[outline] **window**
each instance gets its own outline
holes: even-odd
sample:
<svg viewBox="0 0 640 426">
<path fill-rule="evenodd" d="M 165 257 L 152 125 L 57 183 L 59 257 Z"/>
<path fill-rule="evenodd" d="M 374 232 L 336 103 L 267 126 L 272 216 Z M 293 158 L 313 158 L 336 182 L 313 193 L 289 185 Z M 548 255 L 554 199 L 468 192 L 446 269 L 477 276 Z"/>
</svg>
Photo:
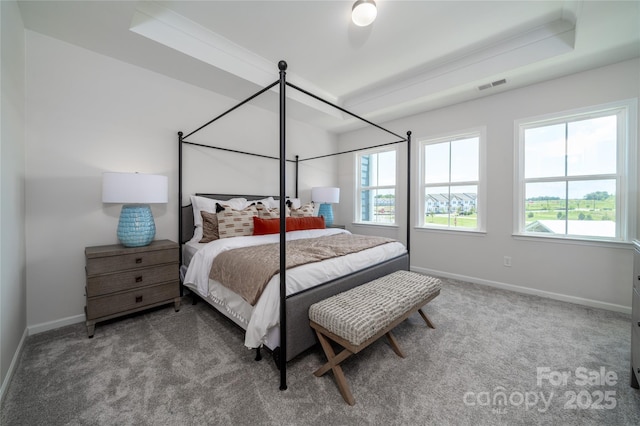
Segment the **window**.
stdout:
<svg viewBox="0 0 640 426">
<path fill-rule="evenodd" d="M 542 236 L 613 240 L 628 240 L 635 222 L 631 217 L 635 200 L 635 137 L 628 132 L 636 125 L 630 125 L 635 109 L 635 102 L 623 102 L 558 115 L 554 117 L 516 122 L 519 135 L 518 160 L 517 216 L 518 233 Z"/>
<path fill-rule="evenodd" d="M 432 228 L 443 228 L 456 230 L 479 231 L 484 229 L 482 212 L 484 185 L 481 177 L 484 173 L 484 129 L 472 131 L 421 142 L 421 181 L 419 221 L 418 226 Z"/>
<path fill-rule="evenodd" d="M 396 149 L 381 151 L 371 151 L 357 154 L 357 211 L 356 222 L 379 224 L 395 224 L 396 200 Z"/>
</svg>

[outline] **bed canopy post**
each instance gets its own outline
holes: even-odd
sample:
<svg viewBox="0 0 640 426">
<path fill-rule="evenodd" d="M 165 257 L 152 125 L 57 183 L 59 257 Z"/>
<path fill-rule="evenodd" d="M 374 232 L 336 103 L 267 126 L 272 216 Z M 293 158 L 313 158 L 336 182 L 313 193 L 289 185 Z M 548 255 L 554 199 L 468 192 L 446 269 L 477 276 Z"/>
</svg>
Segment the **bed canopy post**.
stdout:
<svg viewBox="0 0 640 426">
<path fill-rule="evenodd" d="M 182 159 L 183 139 L 183 132 L 179 130 L 178 135 L 178 158 L 179 162 L 178 169 L 178 215 L 179 220 L 178 233 L 178 241 L 181 247 L 183 241 L 182 240 L 183 217 L 182 208 L 182 169 L 183 163 Z M 179 251 L 179 265 L 182 265 L 183 258 L 182 257 L 182 248 Z M 181 297 L 183 291 L 182 286 L 180 287 Z"/>
<path fill-rule="evenodd" d="M 295 198 L 299 198 L 298 193 L 299 173 L 299 155 L 296 155 L 295 158 L 295 192 L 294 196 Z"/>
<path fill-rule="evenodd" d="M 286 309 L 286 221 L 284 215 L 280 214 L 280 219 L 280 361 L 280 390 L 287 390 L 286 377 L 286 362 L 287 358 L 286 351 L 287 346 Z M 281 60 L 278 64 L 280 72 L 279 86 L 280 120 L 280 206 L 280 212 L 286 212 L 286 139 L 285 135 L 286 101 L 286 75 L 287 63 Z"/>
<path fill-rule="evenodd" d="M 410 271 L 410 246 L 411 224 L 411 136 L 412 132 L 407 130 L 407 139 L 406 137 L 407 145 L 407 192 L 406 233 L 406 245 L 408 260 L 408 268 Z"/>
</svg>

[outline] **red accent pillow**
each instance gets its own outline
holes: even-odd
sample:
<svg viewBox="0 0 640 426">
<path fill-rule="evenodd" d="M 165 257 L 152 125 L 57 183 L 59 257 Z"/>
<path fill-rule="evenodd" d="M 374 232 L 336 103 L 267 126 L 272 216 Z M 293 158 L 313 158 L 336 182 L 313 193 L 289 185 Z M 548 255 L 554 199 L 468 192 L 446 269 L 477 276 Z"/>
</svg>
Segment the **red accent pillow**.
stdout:
<svg viewBox="0 0 640 426">
<path fill-rule="evenodd" d="M 291 231 L 317 229 L 325 229 L 325 224 L 324 217 L 320 216 L 321 217 L 286 217 L 286 224 L 287 232 Z M 253 235 L 259 235 L 276 234 L 280 232 L 280 218 L 265 219 L 255 216 L 253 217 L 254 225 L 254 230 Z"/>
<path fill-rule="evenodd" d="M 260 218 L 256 216 L 253 217 L 254 224 L 254 228 L 253 235 L 265 235 L 270 234 L 279 233 L 279 224 L 280 220 L 279 218 L 265 219 Z"/>
<path fill-rule="evenodd" d="M 316 229 L 325 229 L 325 222 L 324 217 L 321 216 L 317 217 L 286 217 L 286 225 L 287 231 L 307 230 Z"/>
</svg>

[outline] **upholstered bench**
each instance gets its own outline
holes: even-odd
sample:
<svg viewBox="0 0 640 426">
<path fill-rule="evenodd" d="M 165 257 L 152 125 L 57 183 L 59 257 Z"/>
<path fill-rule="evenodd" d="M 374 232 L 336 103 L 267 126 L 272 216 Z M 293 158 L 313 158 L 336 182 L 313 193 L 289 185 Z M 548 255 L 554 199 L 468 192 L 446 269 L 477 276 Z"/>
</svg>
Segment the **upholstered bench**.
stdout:
<svg viewBox="0 0 640 426">
<path fill-rule="evenodd" d="M 412 314 L 418 311 L 428 326 L 435 329 L 433 324 L 421 308 L 440 293 L 441 281 L 437 278 L 408 271 L 398 271 L 321 301 L 312 305 L 309 310 L 310 325 L 315 330 L 328 361 L 313 374 L 319 377 L 332 370 L 341 394 L 349 405 L 353 405 L 355 401 L 339 364 L 353 354 L 358 353 L 382 336 L 386 335 L 393 350 L 399 357 L 405 357 L 391 330 Z M 334 351 L 330 341 L 335 342 L 344 348 L 337 356 Z"/>
</svg>

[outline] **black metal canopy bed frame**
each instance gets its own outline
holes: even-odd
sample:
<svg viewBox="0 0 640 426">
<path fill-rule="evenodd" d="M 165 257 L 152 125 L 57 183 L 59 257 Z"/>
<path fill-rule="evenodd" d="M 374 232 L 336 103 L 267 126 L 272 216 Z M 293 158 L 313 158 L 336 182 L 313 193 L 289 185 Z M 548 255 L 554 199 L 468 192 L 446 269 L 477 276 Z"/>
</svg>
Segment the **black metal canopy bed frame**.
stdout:
<svg viewBox="0 0 640 426">
<path fill-rule="evenodd" d="M 183 146 L 188 145 L 219 150 L 275 160 L 279 160 L 279 212 L 286 212 L 286 163 L 295 163 L 295 198 L 298 198 L 298 163 L 407 142 L 407 200 L 406 253 L 394 258 L 291 295 L 286 294 L 287 277 L 286 258 L 286 221 L 281 218 L 279 222 L 279 242 L 280 256 L 279 260 L 280 296 L 280 347 L 274 348 L 274 356 L 278 350 L 276 361 L 280 372 L 280 390 L 286 390 L 286 366 L 287 362 L 316 343 L 316 338 L 309 324 L 308 311 L 310 305 L 340 292 L 347 290 L 398 270 L 409 270 L 410 228 L 410 197 L 411 131 L 404 137 L 356 115 L 297 86 L 286 81 L 287 62 L 280 61 L 278 65 L 279 71 L 279 80 L 265 87 L 248 98 L 189 133 L 178 132 L 179 160 L 179 179 L 178 186 L 180 247 L 192 238 L 194 230 L 194 222 L 192 205 L 182 206 L 183 188 Z M 285 131 L 286 119 L 286 87 L 290 87 L 300 92 L 394 136 L 400 140 L 367 147 L 301 159 L 296 155 L 294 160 L 287 160 Z M 271 89 L 279 85 L 279 156 L 270 156 L 192 142 L 186 139 L 238 108 Z M 240 195 L 200 194 L 194 194 L 223 201 Z M 256 200 L 266 197 L 241 195 L 248 200 Z M 180 248 L 180 264 L 183 264 L 183 252 Z M 256 359 L 260 358 L 260 348 L 256 348 Z"/>
</svg>

